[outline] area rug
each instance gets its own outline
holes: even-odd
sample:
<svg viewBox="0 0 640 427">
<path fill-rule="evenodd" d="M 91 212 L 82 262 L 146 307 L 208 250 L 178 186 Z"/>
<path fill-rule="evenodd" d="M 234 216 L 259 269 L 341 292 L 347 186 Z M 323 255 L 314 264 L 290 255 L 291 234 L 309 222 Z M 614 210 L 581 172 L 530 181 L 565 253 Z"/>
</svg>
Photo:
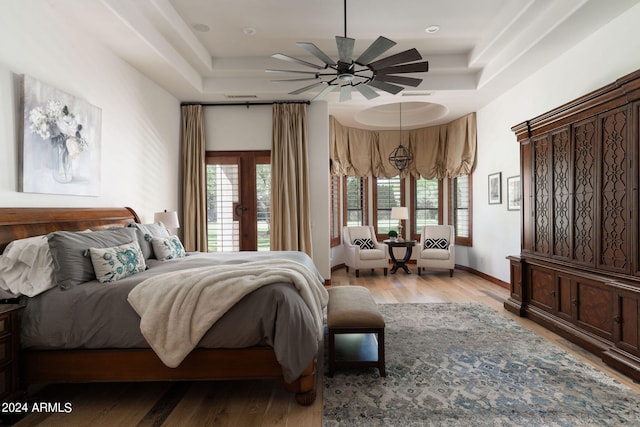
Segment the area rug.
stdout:
<svg viewBox="0 0 640 427">
<path fill-rule="evenodd" d="M 588 365 L 504 315 L 479 303 L 435 303 L 431 304 L 384 304 L 379 306 L 386 322 L 386 378 L 380 377 L 377 369 L 337 369 L 333 378 L 324 377 L 323 402 L 323 426 L 605 426 L 640 425 L 640 394 Z"/>
</svg>

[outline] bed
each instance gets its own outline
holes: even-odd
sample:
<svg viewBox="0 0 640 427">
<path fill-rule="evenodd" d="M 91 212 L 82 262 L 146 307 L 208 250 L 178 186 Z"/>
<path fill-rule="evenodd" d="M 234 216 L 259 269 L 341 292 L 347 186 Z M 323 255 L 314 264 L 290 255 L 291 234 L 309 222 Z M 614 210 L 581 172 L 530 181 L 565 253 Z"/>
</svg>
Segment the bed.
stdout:
<svg viewBox="0 0 640 427">
<path fill-rule="evenodd" d="M 132 307 L 133 303 L 122 309 L 111 309 L 118 305 L 106 297 L 122 301 L 143 285 L 137 286 L 158 271 L 172 270 L 169 266 L 175 264 L 180 275 L 187 271 L 204 271 L 209 263 L 220 268 L 216 271 L 229 270 L 235 265 L 247 265 L 290 260 L 296 264 L 312 264 L 304 271 L 317 271 L 308 257 L 301 253 L 274 252 L 270 254 L 254 252 L 242 252 L 233 254 L 214 254 L 192 253 L 180 260 L 170 259 L 166 261 L 148 260 L 147 269 L 111 284 L 101 283 L 95 280 L 65 289 L 58 286 L 32 297 L 20 297 L 25 306 L 21 323 L 21 380 L 24 385 L 63 382 L 264 379 L 282 380 L 286 389 L 294 394 L 298 404 L 309 405 L 315 400 L 317 350 L 322 333 L 308 320 L 318 316 L 310 316 L 296 299 L 294 284 L 276 283 L 262 286 L 244 297 L 224 314 L 205 334 L 199 344 L 173 367 L 168 366 L 165 359 L 149 347 L 139 315 Z M 98 231 L 127 228 L 140 223 L 138 215 L 129 208 L 0 208 L 0 253 L 14 240 L 63 231 Z M 248 333 L 229 333 L 228 328 L 243 324 L 250 324 L 258 311 L 258 307 L 266 313 L 260 316 L 259 325 L 247 326 Z M 87 315 L 99 320 L 93 328 L 77 329 Z M 137 321 L 137 332 L 131 328 L 131 321 Z M 51 312 L 67 314 L 56 318 Z M 286 328 L 276 322 L 288 322 Z M 255 334 L 262 334 L 258 343 Z M 285 316 L 294 316 L 287 321 Z"/>
</svg>

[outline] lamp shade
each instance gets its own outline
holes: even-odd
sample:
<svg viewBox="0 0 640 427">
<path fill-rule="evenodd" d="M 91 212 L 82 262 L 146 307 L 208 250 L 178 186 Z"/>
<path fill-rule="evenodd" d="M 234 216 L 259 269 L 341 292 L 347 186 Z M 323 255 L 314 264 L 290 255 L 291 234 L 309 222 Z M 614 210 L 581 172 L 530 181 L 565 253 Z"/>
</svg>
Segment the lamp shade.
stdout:
<svg viewBox="0 0 640 427">
<path fill-rule="evenodd" d="M 154 222 L 160 222 L 168 229 L 176 229 L 180 227 L 177 212 L 167 212 L 166 210 L 163 212 L 156 212 L 154 215 Z"/>
<path fill-rule="evenodd" d="M 391 214 L 391 219 L 404 220 L 409 219 L 409 215 L 408 208 L 406 207 L 392 207 Z"/>
</svg>

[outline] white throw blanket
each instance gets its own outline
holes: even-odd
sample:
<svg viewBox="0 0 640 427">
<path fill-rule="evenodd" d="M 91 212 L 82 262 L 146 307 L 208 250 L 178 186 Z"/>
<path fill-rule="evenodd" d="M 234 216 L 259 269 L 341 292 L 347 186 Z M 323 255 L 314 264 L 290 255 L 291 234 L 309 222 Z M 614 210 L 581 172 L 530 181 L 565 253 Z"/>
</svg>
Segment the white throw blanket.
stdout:
<svg viewBox="0 0 640 427">
<path fill-rule="evenodd" d="M 136 286 L 128 295 L 129 303 L 141 317 L 140 328 L 144 337 L 165 365 L 176 368 L 196 346 L 213 324 L 246 295 L 265 285 L 281 282 L 293 283 L 309 308 L 318 327 L 318 340 L 323 336 L 323 309 L 328 301 L 328 295 L 320 275 L 300 263 L 285 259 L 271 259 L 237 264 L 228 264 L 197 268 L 162 274 L 145 280 Z"/>
</svg>

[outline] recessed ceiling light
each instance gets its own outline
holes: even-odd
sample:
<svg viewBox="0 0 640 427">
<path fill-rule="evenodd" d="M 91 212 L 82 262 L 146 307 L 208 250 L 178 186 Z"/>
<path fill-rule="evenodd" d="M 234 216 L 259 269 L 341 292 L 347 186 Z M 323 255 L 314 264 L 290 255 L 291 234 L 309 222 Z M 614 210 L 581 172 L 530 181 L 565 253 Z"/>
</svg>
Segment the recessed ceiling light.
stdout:
<svg viewBox="0 0 640 427">
<path fill-rule="evenodd" d="M 428 26 L 425 30 L 425 32 L 431 34 L 435 33 L 439 31 L 440 27 L 439 25 L 430 25 L 432 26 Z"/>
<path fill-rule="evenodd" d="M 198 23 L 193 25 L 193 29 L 199 32 L 206 32 L 210 31 L 210 27 L 209 26 L 205 24 Z"/>
<path fill-rule="evenodd" d="M 252 36 L 256 34 L 256 29 L 252 27 L 246 27 L 242 30 L 245 35 Z"/>
</svg>

